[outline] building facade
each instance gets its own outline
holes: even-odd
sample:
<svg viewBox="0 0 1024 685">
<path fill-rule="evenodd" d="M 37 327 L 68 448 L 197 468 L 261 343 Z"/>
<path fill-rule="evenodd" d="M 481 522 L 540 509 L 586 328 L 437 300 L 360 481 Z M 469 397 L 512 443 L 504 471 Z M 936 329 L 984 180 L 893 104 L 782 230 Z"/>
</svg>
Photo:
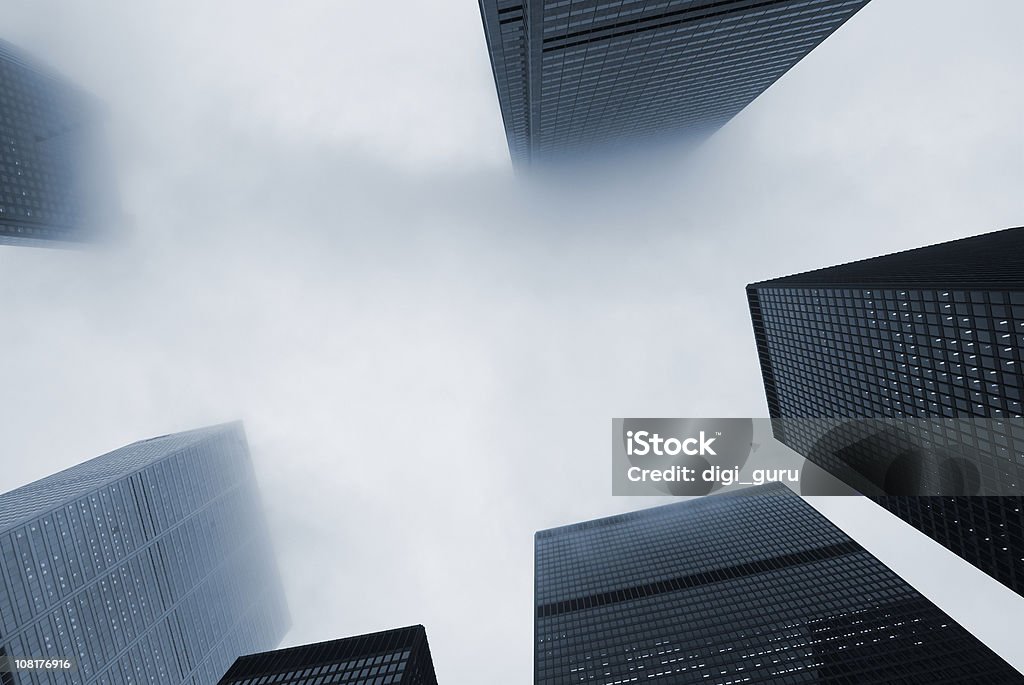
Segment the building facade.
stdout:
<svg viewBox="0 0 1024 685">
<path fill-rule="evenodd" d="M 629 142 L 684 137 L 698 141 L 716 131 L 864 6 L 868 0 L 672 0 L 656 3 L 632 0 L 479 0 L 486 39 L 511 157 L 516 166 Z"/>
<path fill-rule="evenodd" d="M 1024 428 L 1021 405 L 1024 382 L 1024 228 L 1016 228 L 749 285 L 747 292 L 764 385 L 776 438 L 825 468 L 1010 588 L 1024 595 Z M 974 455 L 962 463 L 970 470 L 963 493 L 941 486 L 927 497 L 910 497 L 898 487 L 905 478 L 866 477 L 863 468 L 849 468 L 853 460 L 904 458 L 913 478 L 927 486 L 931 471 L 941 471 L 944 462 L 933 449 L 916 449 L 889 439 L 859 442 L 856 448 L 820 450 L 821 436 L 804 432 L 802 419 L 882 419 L 894 421 L 903 437 L 928 429 L 931 445 Z M 967 496 L 973 491 L 1004 496 Z M 843 422 L 838 421 L 837 434 L 842 438 Z"/>
<path fill-rule="evenodd" d="M 785 486 L 771 484 L 542 531 L 536 534 L 535 681 L 536 685 L 650 682 L 672 684 L 786 683 L 906 683 L 1020 682 L 1022 676 Z"/>
<path fill-rule="evenodd" d="M 354 637 L 255 654 L 239 658 L 221 680 L 219 685 L 259 685 L 263 683 L 272 683 L 284 685 L 319 685 L 329 683 L 340 685 L 390 685 L 395 682 L 404 685 L 436 685 L 437 682 L 424 626 L 418 625 Z"/>
<path fill-rule="evenodd" d="M 288 616 L 241 424 L 231 424 L 146 440 L 124 447 L 0 496 L 0 648 L 8 659 L 68 659 L 69 667 L 48 671 L 15 670 L 2 675 L 4 685 L 25 683 L 119 685 L 144 683 L 214 685 L 239 655 L 277 646 L 287 627 Z"/>
<path fill-rule="evenodd" d="M 113 181 L 103 133 L 103 112 L 99 103 L 15 47 L 0 41 L 0 244 L 37 245 L 90 241 L 108 235 L 116 214 Z"/>
</svg>

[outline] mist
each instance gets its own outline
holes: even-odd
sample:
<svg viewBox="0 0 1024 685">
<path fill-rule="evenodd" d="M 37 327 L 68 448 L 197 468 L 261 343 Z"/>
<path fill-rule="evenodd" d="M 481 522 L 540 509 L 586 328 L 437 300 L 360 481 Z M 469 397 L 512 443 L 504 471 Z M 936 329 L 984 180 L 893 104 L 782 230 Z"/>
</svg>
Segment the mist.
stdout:
<svg viewBox="0 0 1024 685">
<path fill-rule="evenodd" d="M 418 623 L 425 624 L 440 683 L 529 683 L 533 656 L 533 533 L 539 529 L 664 503 L 664 498 L 611 497 L 609 430 L 612 416 L 767 416 L 743 286 L 748 282 L 1023 224 L 1023 51 L 1016 36 L 1024 5 L 992 0 L 973 13 L 949 1 L 872 2 L 697 151 L 530 178 L 512 172 L 475 2 L 81 2 L 6 2 L 2 37 L 36 55 L 106 103 L 125 226 L 117 244 L 76 251 L 0 247 L 0 390 L 3 394 L 0 490 L 8 490 L 140 438 L 243 418 L 285 581 L 293 626 L 282 647 Z M 1019 670 L 1024 668 L 1016 631 L 1023 599 L 875 506 L 849 497 L 811 502 Z"/>
</svg>

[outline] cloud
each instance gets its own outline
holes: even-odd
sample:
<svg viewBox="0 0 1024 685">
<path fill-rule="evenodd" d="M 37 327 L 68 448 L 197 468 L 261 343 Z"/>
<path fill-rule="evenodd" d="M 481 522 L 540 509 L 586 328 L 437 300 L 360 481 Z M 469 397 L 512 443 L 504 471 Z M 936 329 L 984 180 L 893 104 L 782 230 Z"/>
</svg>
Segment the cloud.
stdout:
<svg viewBox="0 0 1024 685">
<path fill-rule="evenodd" d="M 294 624 L 288 645 L 420 622 L 427 626 L 440 678 L 446 682 L 526 682 L 532 664 L 532 535 L 535 530 L 655 503 L 610 497 L 608 434 L 612 416 L 757 416 L 766 413 L 743 289 L 746 282 L 1021 223 L 1020 92 L 1007 86 L 1023 65 L 1002 39 L 1018 6 L 996 2 L 981 18 L 923 3 L 873 3 L 691 157 L 569 180 L 516 181 L 510 169 L 474 3 L 160 3 L 144 6 L 46 1 L 9 9 L 5 37 L 38 52 L 110 103 L 124 205 L 134 220 L 134 235 L 120 247 L 83 252 L 13 249 L 0 251 L 4 352 L 0 359 L 5 489 L 139 438 L 234 418 L 244 418 L 283 566 Z M 985 639 L 1011 649 L 992 617 L 1018 598 L 988 585 L 971 607 L 957 601 L 949 585 L 931 584 L 932 598 Z M 882 521 L 855 534 L 879 554 L 910 535 L 873 510 L 852 506 L 829 513 L 847 522 Z M 934 564 L 906 564 L 899 569 L 912 582 L 933 573 Z M 494 673 L 496 649 L 510 666 Z"/>
</svg>

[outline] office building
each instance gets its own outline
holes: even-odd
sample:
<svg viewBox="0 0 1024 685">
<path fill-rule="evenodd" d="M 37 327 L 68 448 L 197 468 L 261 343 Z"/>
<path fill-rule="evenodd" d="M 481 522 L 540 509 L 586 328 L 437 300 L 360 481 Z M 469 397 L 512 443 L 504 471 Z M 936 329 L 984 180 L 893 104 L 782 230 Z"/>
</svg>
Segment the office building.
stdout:
<svg viewBox="0 0 1024 685">
<path fill-rule="evenodd" d="M 50 245 L 79 243 L 109 236 L 117 213 L 110 159 L 103 133 L 105 116 L 98 102 L 17 48 L 0 41 L 0 244 L 27 245 Z"/>
<path fill-rule="evenodd" d="M 655 3 L 632 0 L 478 0 L 511 158 L 517 166 L 609 148 L 630 142 L 684 139 L 699 141 L 721 127 L 865 5 L 868 0 L 671 0 Z"/>
<path fill-rule="evenodd" d="M 283 685 L 319 685 L 329 683 L 340 685 L 389 685 L 393 683 L 405 685 L 437 685 L 434 669 L 424 627 L 417 625 L 408 627 L 348 638 L 250 655 L 238 659 L 221 681 L 219 685 L 257 685 L 263 683 L 273 683 Z"/>
<path fill-rule="evenodd" d="M 790 683 L 821 684 L 1019 682 L 1024 678 L 928 600 L 783 485 L 771 484 L 542 531 L 536 534 L 535 684 L 656 682 L 669 684 Z"/>
<path fill-rule="evenodd" d="M 69 660 L 69 668 L 43 673 L 20 670 L 4 675 L 4 685 L 22 683 L 127 685 L 131 683 L 214 685 L 239 655 L 277 646 L 287 627 L 288 617 L 242 427 L 230 424 L 139 441 L 0 496 L 0 649 L 7 658 Z"/>
<path fill-rule="evenodd" d="M 1018 593 L 1024 594 L 1024 426 L 1021 420 L 1021 394 L 1024 390 L 1024 228 L 1015 228 L 748 285 L 747 291 L 761 370 L 775 437 L 865 494 Z M 806 427 L 819 425 L 820 418 L 835 421 L 837 436 L 867 418 L 894 422 L 890 435 L 833 449 L 819 449 L 829 441 Z M 917 443 L 952 450 L 969 470 L 967 487 L 950 489 L 932 475 L 943 466 L 934 449 L 916 449 L 903 443 L 917 433 Z M 912 475 L 909 491 L 894 487 L 888 472 L 870 469 L 870 461 L 902 458 Z M 968 496 L 973 492 L 1004 496 Z M 909 497 L 916 491 L 929 497 Z"/>
</svg>

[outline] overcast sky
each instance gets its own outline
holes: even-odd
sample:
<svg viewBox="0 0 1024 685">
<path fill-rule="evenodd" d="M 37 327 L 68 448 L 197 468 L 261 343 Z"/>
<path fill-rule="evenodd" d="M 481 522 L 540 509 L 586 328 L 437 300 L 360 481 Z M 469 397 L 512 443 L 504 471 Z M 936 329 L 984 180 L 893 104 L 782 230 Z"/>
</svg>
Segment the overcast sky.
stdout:
<svg viewBox="0 0 1024 685">
<path fill-rule="evenodd" d="M 119 247 L 94 252 L 0 247 L 0 425 L 3 492 L 139 438 L 244 418 L 274 532 L 294 623 L 286 646 L 416 623 L 425 623 L 441 683 L 518 685 L 532 678 L 532 534 L 539 529 L 661 503 L 659 499 L 611 497 L 609 435 L 612 416 L 765 416 L 766 410 L 743 288 L 750 281 L 1024 224 L 1023 4 L 1016 0 L 875 0 L 692 156 L 601 184 L 591 180 L 542 188 L 517 183 L 511 171 L 476 1 L 151 2 L 4 0 L 0 36 L 33 52 L 107 102 L 123 209 L 131 218 L 131 235 Z M 1024 600 L 871 504 L 841 498 L 813 503 L 1019 669 Z"/>
</svg>

